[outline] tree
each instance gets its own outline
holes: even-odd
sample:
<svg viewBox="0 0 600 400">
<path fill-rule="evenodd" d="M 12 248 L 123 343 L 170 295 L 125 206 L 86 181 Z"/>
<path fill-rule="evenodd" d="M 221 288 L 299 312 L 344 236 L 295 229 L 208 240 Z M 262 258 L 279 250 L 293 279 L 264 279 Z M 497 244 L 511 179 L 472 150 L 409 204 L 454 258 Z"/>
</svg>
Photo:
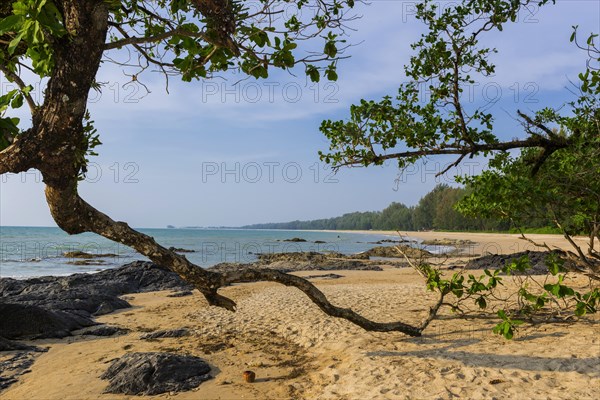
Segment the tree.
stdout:
<svg viewBox="0 0 600 400">
<path fill-rule="evenodd" d="M 496 69 L 489 56 L 497 50 L 480 45 L 479 41 L 488 31 L 501 30 L 507 23 L 515 21 L 520 10 L 529 4 L 544 6 L 555 2 L 547 0 L 464 0 L 440 10 L 439 3 L 426 0 L 417 5 L 416 17 L 427 25 L 428 30 L 412 47 L 416 52 L 405 69 L 409 82 L 401 85 L 394 101 L 390 95 L 377 102 L 364 100 L 351 107 L 349 121 L 323 121 L 321 129 L 330 142 L 330 152 L 320 152 L 322 159 L 338 168 L 348 165 L 381 165 L 385 160 L 396 159 L 401 169 L 426 157 L 455 154 L 457 159 L 439 175 L 460 164 L 464 158 L 479 155 L 491 157 L 490 170 L 477 177 L 463 179 L 475 192 L 460 206 L 463 211 L 476 216 L 500 217 L 522 223 L 526 217 L 541 219 L 550 212 L 552 220 L 574 246 L 574 252 L 567 253 L 577 265 L 597 277 L 600 270 L 600 253 L 596 245 L 599 240 L 598 209 L 600 199 L 598 153 L 600 133 L 600 72 L 593 67 L 600 61 L 600 51 L 596 44 L 597 34 L 590 35 L 582 46 L 577 42 L 578 34 L 575 26 L 571 40 L 589 55 L 587 66 L 579 76 L 578 98 L 561 109 L 544 108 L 532 115 L 518 111 L 524 134 L 522 138 L 502 140 L 494 129 L 494 116 L 483 108 L 464 104 L 463 91 L 477 79 L 489 77 Z M 415 228 L 430 228 L 435 224 L 430 221 L 434 207 L 423 204 L 423 212 L 415 215 Z M 577 233 L 586 233 L 590 238 L 587 253 L 577 247 L 570 236 Z M 419 91 L 424 86 L 432 93 L 428 101 L 420 101 Z M 520 157 L 512 157 L 508 151 L 515 149 L 522 150 Z"/>
<path fill-rule="evenodd" d="M 102 88 L 95 78 L 102 61 L 108 61 L 107 52 L 125 49 L 133 53 L 137 68 L 132 79 L 137 80 L 152 67 L 166 77 L 179 76 L 185 81 L 208 78 L 217 72 L 234 69 L 254 78 L 266 78 L 272 69 L 288 70 L 297 65 L 304 66 L 307 76 L 317 82 L 322 75 L 331 80 L 337 79 L 336 66 L 344 49 L 345 24 L 353 18 L 348 12 L 355 0 L 295 0 L 299 15 L 283 14 L 279 7 L 288 0 L 260 0 L 260 8 L 252 11 L 244 0 L 18 0 L 0 4 L 0 71 L 19 88 L 0 97 L 0 174 L 22 172 L 33 168 L 39 170 L 44 178 L 46 199 L 55 222 L 68 234 L 91 232 L 133 248 L 156 263 L 168 267 L 197 288 L 211 305 L 234 311 L 236 303 L 218 293 L 219 288 L 238 282 L 273 281 L 301 290 L 328 315 L 346 319 L 368 330 L 379 331 L 398 331 L 418 336 L 431 319 L 429 317 L 419 327 L 400 322 L 380 323 L 371 321 L 348 309 L 336 307 L 313 285 L 305 279 L 273 270 L 246 269 L 227 273 L 210 272 L 191 263 L 184 257 L 160 245 L 151 237 L 136 231 L 123 222 L 115 221 L 85 201 L 78 193 L 78 182 L 86 173 L 87 159 L 94 154 L 100 141 L 87 110 L 88 92 Z M 47 78 L 43 104 L 35 104 L 27 77 Z M 298 44 L 307 41 L 323 40 L 321 52 L 299 56 Z M 26 103 L 31 112 L 31 126 L 27 128 L 10 113 Z M 302 11 L 312 16 L 302 18 Z"/>
</svg>

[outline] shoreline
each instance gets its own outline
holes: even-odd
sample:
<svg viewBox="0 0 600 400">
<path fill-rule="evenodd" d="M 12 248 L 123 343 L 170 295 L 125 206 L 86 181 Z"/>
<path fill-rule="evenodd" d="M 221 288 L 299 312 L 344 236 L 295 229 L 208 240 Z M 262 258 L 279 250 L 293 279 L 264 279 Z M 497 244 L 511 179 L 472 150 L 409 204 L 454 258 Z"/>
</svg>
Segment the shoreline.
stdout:
<svg viewBox="0 0 600 400">
<path fill-rule="evenodd" d="M 58 339 L 40 339 L 23 343 L 48 348 L 48 352 L 35 354 L 33 362 L 12 386 L 0 393 L 0 397 L 12 400 L 31 399 L 58 400 L 94 398 L 116 400 L 131 399 L 129 395 L 102 394 L 108 383 L 100 378 L 113 360 L 131 352 L 169 352 L 200 357 L 211 365 L 213 378 L 191 391 L 150 396 L 134 396 L 141 400 L 168 398 L 179 400 L 212 399 L 301 399 L 310 398 L 352 400 L 359 398 L 387 399 L 412 398 L 522 398 L 593 399 L 600 386 L 600 338 L 597 333 L 600 315 L 592 314 L 573 322 L 521 326 L 512 342 L 493 334 L 491 330 L 497 321 L 486 318 L 458 318 L 446 308 L 418 339 L 398 333 L 368 332 L 346 321 L 326 316 L 301 292 L 270 282 L 235 284 L 220 290 L 239 304 L 235 313 L 208 306 L 202 295 L 194 291 L 182 297 L 173 297 L 173 291 L 152 291 L 119 296 L 133 306 L 96 316 L 96 322 L 123 330 L 120 334 L 106 337 L 83 333 Z M 435 295 L 426 290 L 423 279 L 414 269 L 386 267 L 379 271 L 361 270 L 328 270 L 329 275 L 338 275 L 333 280 L 309 270 L 291 273 L 308 278 L 336 305 L 351 308 L 376 322 L 403 321 L 416 325 L 427 316 L 429 308 L 436 300 Z M 521 249 L 522 241 L 512 235 L 417 232 L 418 236 L 474 240 L 477 251 L 495 245 L 501 250 Z M 189 336 L 146 340 L 140 338 L 151 331 L 188 329 Z M 244 370 L 253 370 L 257 376 L 256 383 L 248 384 L 241 379 Z M 570 285 L 583 286 L 588 282 L 583 275 L 568 277 Z M 0 362 L 5 362 L 20 352 L 0 352 Z M 552 243 L 567 248 L 567 241 L 560 237 Z M 505 284 L 510 288 L 516 277 L 506 277 Z M 364 231 L 379 235 L 386 231 Z"/>
</svg>

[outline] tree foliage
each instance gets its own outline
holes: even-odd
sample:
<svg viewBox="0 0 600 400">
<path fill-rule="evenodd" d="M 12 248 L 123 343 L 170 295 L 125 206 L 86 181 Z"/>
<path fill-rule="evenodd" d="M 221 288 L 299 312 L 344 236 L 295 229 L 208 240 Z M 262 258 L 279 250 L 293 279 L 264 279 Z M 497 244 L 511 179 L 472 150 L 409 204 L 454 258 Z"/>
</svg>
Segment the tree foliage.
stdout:
<svg viewBox="0 0 600 400">
<path fill-rule="evenodd" d="M 0 72 L 19 88 L 0 97 L 0 174 L 22 172 L 34 168 L 41 172 L 45 186 L 45 195 L 52 217 L 59 227 L 69 234 L 91 232 L 131 247 L 158 264 L 169 268 L 196 287 L 211 305 L 234 311 L 237 303 L 219 293 L 220 288 L 239 282 L 272 281 L 299 289 L 328 315 L 345 319 L 365 329 L 384 332 L 397 331 L 418 337 L 431 319 L 427 318 L 419 326 L 399 322 L 373 322 L 350 309 L 334 306 L 315 285 L 303 278 L 274 270 L 248 269 L 225 272 L 207 271 L 192 263 L 185 257 L 159 244 L 150 236 L 143 234 L 97 210 L 79 195 L 78 184 L 85 172 L 89 156 L 94 155 L 100 142 L 100 133 L 95 130 L 87 106 L 89 90 L 102 90 L 102 84 L 96 78 L 100 65 L 109 62 L 117 63 L 129 71 L 132 80 L 140 82 L 144 73 L 155 71 L 162 73 L 167 81 L 175 75 L 185 81 L 214 77 L 217 73 L 231 71 L 248 78 L 265 78 L 275 69 L 290 71 L 301 68 L 311 80 L 318 81 L 322 76 L 335 81 L 337 63 L 345 51 L 345 24 L 353 18 L 348 12 L 354 5 L 354 0 L 18 0 L 0 3 Z M 30 94 L 32 78 L 44 82 L 44 102 L 38 105 Z M 14 111 L 26 103 L 31 111 L 31 123 L 29 127 L 14 117 Z M 298 11 L 290 13 L 290 5 Z"/>
<path fill-rule="evenodd" d="M 600 53 L 596 44 L 598 35 L 592 34 L 579 44 L 577 27 L 573 27 L 572 42 L 586 52 L 589 58 L 579 78 L 577 98 L 563 107 L 541 109 L 533 115 L 517 112 L 523 128 L 524 137 L 505 140 L 494 131 L 494 116 L 482 106 L 464 104 L 463 93 L 466 87 L 493 74 L 496 68 L 489 58 L 496 50 L 480 44 L 480 39 L 489 31 L 501 31 L 505 25 L 515 21 L 520 9 L 528 4 L 551 5 L 554 1 L 464 0 L 440 10 L 437 2 L 425 0 L 418 5 L 416 17 L 427 25 L 428 30 L 412 47 L 415 52 L 405 70 L 409 81 L 401 85 L 397 97 L 386 96 L 379 102 L 363 100 L 350 108 L 350 119 L 342 121 L 323 121 L 321 129 L 330 141 L 330 152 L 321 153 L 321 158 L 338 168 L 345 165 L 379 165 L 389 159 L 396 159 L 401 169 L 423 158 L 442 155 L 456 155 L 456 160 L 442 174 L 466 158 L 481 155 L 490 157 L 490 169 L 477 177 L 463 177 L 462 181 L 472 189 L 472 194 L 462 201 L 459 208 L 463 213 L 478 217 L 500 218 L 519 226 L 549 219 L 575 247 L 565 255 L 577 255 L 581 266 L 596 273 L 600 271 L 600 258 L 596 244 L 598 240 L 598 216 L 600 193 L 597 185 L 600 174 L 598 153 L 600 132 L 600 77 L 598 69 Z M 589 234 L 590 242 L 586 254 L 572 241 L 571 236 L 580 233 Z M 431 93 L 430 99 L 423 101 L 418 94 L 424 85 Z M 519 156 L 508 151 L 513 149 L 521 149 Z"/>
</svg>

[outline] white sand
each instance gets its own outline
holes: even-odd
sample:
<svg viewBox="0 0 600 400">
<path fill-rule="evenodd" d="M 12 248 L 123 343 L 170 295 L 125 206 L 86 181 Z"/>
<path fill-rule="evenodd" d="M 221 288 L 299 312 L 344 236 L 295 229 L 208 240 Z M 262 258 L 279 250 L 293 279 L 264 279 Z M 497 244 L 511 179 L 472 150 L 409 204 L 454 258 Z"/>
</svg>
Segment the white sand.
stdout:
<svg viewBox="0 0 600 400">
<path fill-rule="evenodd" d="M 495 320 L 477 318 L 461 319 L 444 310 L 441 318 L 433 322 L 421 338 L 411 338 L 399 333 L 369 333 L 345 321 L 327 317 L 299 291 L 269 283 L 256 283 L 224 288 L 222 292 L 237 301 L 239 307 L 236 313 L 209 307 L 200 295 L 168 299 L 166 291 L 129 296 L 134 308 L 101 317 L 102 322 L 119 325 L 133 330 L 128 335 L 112 338 L 76 338 L 40 342 L 50 346 L 50 351 L 40 356 L 28 374 L 1 395 L 1 399 L 126 399 L 138 397 L 101 394 L 107 383 L 99 379 L 111 360 L 129 351 L 174 351 L 198 355 L 212 364 L 215 379 L 202 384 L 197 390 L 173 395 L 165 394 L 151 398 L 196 399 L 448 399 L 489 398 L 508 399 L 591 399 L 600 396 L 600 317 L 587 317 L 571 324 L 549 324 L 523 327 L 511 342 L 491 333 Z M 341 279 L 315 281 L 335 304 L 350 307 L 378 321 L 401 320 L 415 324 L 424 318 L 435 297 L 425 291 L 422 278 L 410 269 L 387 269 L 382 272 L 360 271 L 340 271 Z M 500 247 L 516 246 L 514 236 L 436 233 L 437 238 L 460 236 L 480 243 L 478 249 L 488 243 L 499 243 Z M 175 329 L 188 326 L 194 334 L 190 337 L 144 341 L 138 339 L 142 332 L 158 329 Z M 255 370 L 258 380 L 253 385 L 242 382 L 242 372 L 247 369 Z M 560 237 L 545 238 L 560 243 Z M 581 277 L 575 283 L 585 283 Z"/>
</svg>

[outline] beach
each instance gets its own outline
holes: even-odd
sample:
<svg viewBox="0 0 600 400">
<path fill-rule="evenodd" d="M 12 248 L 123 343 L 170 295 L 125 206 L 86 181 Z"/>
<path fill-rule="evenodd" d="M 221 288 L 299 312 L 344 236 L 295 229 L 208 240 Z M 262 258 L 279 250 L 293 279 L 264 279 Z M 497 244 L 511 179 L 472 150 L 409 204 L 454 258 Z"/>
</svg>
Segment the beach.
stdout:
<svg viewBox="0 0 600 400">
<path fill-rule="evenodd" d="M 325 316 L 307 297 L 297 290 L 270 283 L 237 284 L 223 289 L 222 293 L 236 301 L 238 308 L 235 313 L 209 306 L 199 293 L 184 297 L 169 297 L 169 290 L 127 295 L 126 299 L 133 307 L 97 317 L 98 322 L 129 329 L 128 333 L 114 337 L 78 336 L 29 342 L 50 349 L 37 357 L 29 371 L 0 395 L 2 399 L 122 399 L 138 398 L 201 399 L 483 399 L 493 398 L 543 399 L 593 399 L 600 394 L 600 317 L 593 315 L 568 323 L 524 325 L 510 341 L 492 333 L 492 328 L 497 322 L 495 318 L 459 317 L 445 308 L 420 337 L 414 338 L 398 333 L 370 333 L 346 321 Z M 399 320 L 416 325 L 424 319 L 436 296 L 426 291 L 423 279 L 413 268 L 390 268 L 379 271 L 334 271 L 341 279 L 311 279 L 337 306 L 349 307 L 371 319 L 382 322 Z M 113 360 L 126 353 L 148 351 L 172 352 L 199 356 L 211 365 L 213 378 L 192 391 L 139 397 L 103 393 L 108 382 L 99 378 Z M 406 235 L 425 240 L 449 238 L 472 241 L 467 252 L 482 254 L 496 247 L 506 254 L 531 249 L 532 244 L 518 239 L 517 235 L 431 232 L 411 232 Z M 140 341 L 140 335 L 152 331 L 187 328 L 190 336 Z M 527 235 L 534 240 L 563 248 L 569 247 L 567 241 L 555 235 Z M 245 369 L 256 372 L 256 383 L 245 383 L 241 377 Z M 576 276 L 568 283 L 582 288 L 588 281 L 584 276 Z M 312 272 L 295 272 L 301 276 L 317 274 Z M 377 235 L 396 233 L 368 231 Z"/>
</svg>

